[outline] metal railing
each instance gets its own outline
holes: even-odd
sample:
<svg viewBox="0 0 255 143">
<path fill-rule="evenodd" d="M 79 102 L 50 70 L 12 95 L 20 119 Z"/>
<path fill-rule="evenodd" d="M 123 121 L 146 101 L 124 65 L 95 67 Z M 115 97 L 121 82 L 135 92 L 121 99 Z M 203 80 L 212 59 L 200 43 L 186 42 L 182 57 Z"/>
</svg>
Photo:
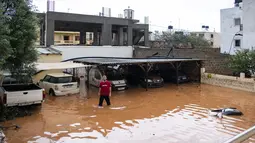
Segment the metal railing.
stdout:
<svg viewBox="0 0 255 143">
<path fill-rule="evenodd" d="M 255 126 L 252 127 L 245 131 L 239 134 L 225 142 L 223 143 L 241 143 L 253 136 L 255 135 Z"/>
</svg>

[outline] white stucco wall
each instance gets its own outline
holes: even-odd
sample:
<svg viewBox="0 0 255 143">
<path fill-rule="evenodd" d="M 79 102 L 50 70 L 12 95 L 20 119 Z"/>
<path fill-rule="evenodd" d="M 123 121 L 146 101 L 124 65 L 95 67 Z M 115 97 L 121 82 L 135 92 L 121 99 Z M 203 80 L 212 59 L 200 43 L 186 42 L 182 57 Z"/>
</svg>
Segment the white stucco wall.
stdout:
<svg viewBox="0 0 255 143">
<path fill-rule="evenodd" d="M 237 7 L 232 7 L 234 8 L 222 9 L 221 12 L 221 52 L 224 53 L 224 52 L 229 53 L 229 50 L 232 45 L 232 49 L 230 54 L 234 54 L 235 49 L 234 44 L 235 46 L 233 38 L 235 39 L 240 39 L 241 41 L 241 46 L 242 48 L 243 41 L 241 36 L 237 36 L 234 38 L 234 35 L 238 33 L 243 33 L 238 31 L 240 31 L 240 26 L 235 26 L 234 21 L 235 18 L 241 18 L 241 23 L 244 23 L 242 22 L 243 20 L 242 15 L 243 13 L 241 8 Z"/>
<path fill-rule="evenodd" d="M 255 50 L 255 0 L 243 0 L 243 21 L 244 25 L 243 28 L 244 32 L 243 43 L 243 47 L 249 49 L 247 48 L 251 49 L 253 46 Z"/>
<path fill-rule="evenodd" d="M 213 46 L 211 47 L 215 48 L 219 48 L 221 46 L 221 42 L 220 39 L 221 41 L 220 34 L 221 33 L 206 31 L 202 31 L 198 32 L 189 32 L 192 34 L 196 34 L 196 36 L 199 36 L 199 34 L 204 34 L 204 37 L 202 37 L 210 42 L 213 42 Z M 213 34 L 213 38 L 211 38 L 211 34 Z"/>
<path fill-rule="evenodd" d="M 133 54 L 133 47 L 129 46 L 54 46 L 56 49 L 61 51 L 63 60 L 66 60 L 74 58 L 83 57 L 117 57 L 132 58 Z"/>
<path fill-rule="evenodd" d="M 214 43 L 213 47 L 216 48 L 222 47 L 221 46 L 221 38 L 220 33 L 215 32 L 211 33 L 214 35 L 213 41 Z M 209 34 L 209 36 L 210 36 L 210 35 Z"/>
</svg>

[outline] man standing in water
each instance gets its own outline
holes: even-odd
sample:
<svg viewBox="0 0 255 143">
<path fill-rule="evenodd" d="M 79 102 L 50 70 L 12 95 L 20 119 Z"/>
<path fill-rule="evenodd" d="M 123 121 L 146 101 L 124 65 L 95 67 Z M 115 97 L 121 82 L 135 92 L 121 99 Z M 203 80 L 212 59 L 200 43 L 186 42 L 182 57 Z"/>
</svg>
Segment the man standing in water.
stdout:
<svg viewBox="0 0 255 143">
<path fill-rule="evenodd" d="M 108 80 L 107 82 L 107 78 L 104 74 L 103 79 L 104 80 L 100 82 L 98 95 L 100 96 L 99 103 L 99 108 L 102 108 L 103 102 L 105 99 L 106 101 L 108 106 L 112 105 L 111 104 L 110 102 L 111 92 L 112 88 L 111 90 L 111 84 Z"/>
</svg>

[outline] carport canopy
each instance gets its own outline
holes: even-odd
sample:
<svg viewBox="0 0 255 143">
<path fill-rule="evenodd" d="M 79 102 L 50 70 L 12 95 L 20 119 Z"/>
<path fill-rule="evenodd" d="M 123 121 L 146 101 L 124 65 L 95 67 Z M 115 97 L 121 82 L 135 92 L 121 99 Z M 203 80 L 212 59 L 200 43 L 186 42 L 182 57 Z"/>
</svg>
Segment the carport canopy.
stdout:
<svg viewBox="0 0 255 143">
<path fill-rule="evenodd" d="M 36 63 L 36 67 L 37 71 L 50 70 L 66 69 L 82 68 L 90 67 L 88 66 L 90 65 L 85 65 L 81 63 L 65 62 L 60 62 L 58 63 Z"/>
<path fill-rule="evenodd" d="M 152 63 L 150 64 L 161 63 L 178 62 L 196 61 L 201 61 L 200 59 L 188 58 L 118 58 L 100 57 L 94 57 L 90 58 L 84 58 L 74 59 L 73 61 L 78 63 L 82 63 L 90 65 L 115 65 L 132 64 L 139 64 Z"/>
<path fill-rule="evenodd" d="M 201 64 L 197 64 L 199 63 L 203 60 L 199 59 L 191 58 L 176 58 L 160 57 L 142 58 L 124 58 L 106 57 L 83 57 L 85 58 L 81 58 L 71 59 L 76 63 L 82 63 L 88 65 L 106 66 L 109 65 L 141 65 L 145 65 L 144 71 L 145 71 L 147 83 L 146 90 L 148 89 L 148 73 L 151 67 L 151 65 L 155 64 L 166 63 L 171 63 L 176 69 L 176 77 L 178 77 L 178 70 L 179 70 L 181 63 L 186 62 L 195 62 L 201 69 Z M 178 78 L 176 80 L 177 86 L 179 83 Z"/>
</svg>

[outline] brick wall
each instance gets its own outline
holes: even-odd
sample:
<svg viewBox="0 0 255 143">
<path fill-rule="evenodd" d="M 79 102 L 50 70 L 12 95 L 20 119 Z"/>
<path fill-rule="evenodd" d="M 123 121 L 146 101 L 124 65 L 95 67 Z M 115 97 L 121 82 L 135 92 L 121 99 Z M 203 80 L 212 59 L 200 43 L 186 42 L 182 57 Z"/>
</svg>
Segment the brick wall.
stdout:
<svg viewBox="0 0 255 143">
<path fill-rule="evenodd" d="M 206 72 L 220 74 L 226 75 L 230 75 L 232 74 L 232 70 L 228 67 L 229 60 L 228 59 L 229 56 L 220 53 L 220 49 L 218 48 L 196 48 L 192 49 L 175 49 L 171 52 L 170 57 L 179 58 L 198 58 L 205 61 L 202 62 L 202 66 L 206 69 Z M 152 48 L 146 49 L 148 48 L 135 48 L 133 57 L 139 58 L 143 58 L 148 56 L 152 56 L 153 54 L 158 52 L 159 53 L 158 56 L 166 56 L 169 51 L 170 50 L 165 48 L 165 49 Z"/>
</svg>

